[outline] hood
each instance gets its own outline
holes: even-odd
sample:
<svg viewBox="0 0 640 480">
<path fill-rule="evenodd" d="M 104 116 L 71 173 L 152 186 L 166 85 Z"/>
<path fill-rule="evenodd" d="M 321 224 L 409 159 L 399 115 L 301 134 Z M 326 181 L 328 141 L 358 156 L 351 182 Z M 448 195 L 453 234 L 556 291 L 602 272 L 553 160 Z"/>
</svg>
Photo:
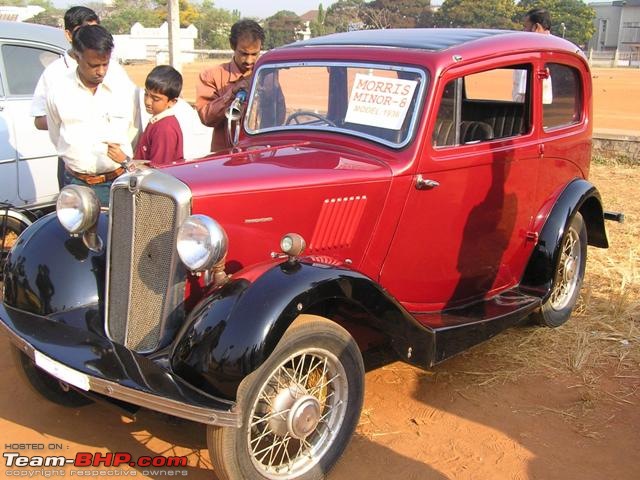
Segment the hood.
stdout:
<svg viewBox="0 0 640 480">
<path fill-rule="evenodd" d="M 219 152 L 214 156 L 169 167 L 165 170 L 186 184 L 191 190 L 194 198 L 233 193 L 243 193 L 259 190 L 275 190 L 285 188 L 310 186 L 328 183 L 335 185 L 364 181 L 368 182 L 389 179 L 392 174 L 388 164 L 374 157 L 354 150 L 336 149 L 330 145 L 307 142 L 293 142 L 283 144 L 259 146 L 254 146 Z"/>
</svg>

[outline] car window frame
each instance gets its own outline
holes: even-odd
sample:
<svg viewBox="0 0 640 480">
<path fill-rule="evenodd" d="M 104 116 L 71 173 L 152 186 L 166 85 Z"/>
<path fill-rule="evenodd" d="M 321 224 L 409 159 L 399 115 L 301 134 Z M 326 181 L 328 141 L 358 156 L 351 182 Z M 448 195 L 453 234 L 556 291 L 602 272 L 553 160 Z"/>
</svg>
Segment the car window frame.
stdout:
<svg viewBox="0 0 640 480">
<path fill-rule="evenodd" d="M 368 140 L 396 150 L 404 149 L 413 142 L 422 118 L 426 95 L 433 77 L 426 67 L 419 65 L 412 65 L 387 63 L 378 63 L 370 61 L 327 61 L 315 60 L 313 61 L 290 61 L 266 63 L 257 68 L 253 75 L 258 78 L 261 70 L 269 68 L 322 67 L 350 67 L 362 69 L 371 68 L 373 69 L 415 73 L 420 76 L 420 84 L 415 94 L 416 104 L 405 139 L 400 143 L 396 143 L 362 132 L 338 128 L 330 128 L 315 126 L 296 125 L 295 130 L 323 133 L 335 133 Z M 279 126 L 253 130 L 248 127 L 248 115 L 244 115 L 243 130 L 249 137 L 267 133 L 279 133 L 290 134 L 294 128 L 284 129 Z M 254 81 L 246 111 L 250 111 L 254 100 L 256 86 Z"/>
<path fill-rule="evenodd" d="M 29 41 L 7 38 L 0 38 L 0 77 L 1 87 L 4 94 L 1 98 L 10 99 L 25 99 L 32 98 L 34 92 L 27 94 L 12 94 L 8 82 L 8 75 L 3 52 L 6 45 L 19 47 L 34 48 L 49 52 L 61 57 L 65 54 L 65 49 L 56 45 L 33 41 Z M 46 65 L 41 73 L 46 69 Z"/>
</svg>

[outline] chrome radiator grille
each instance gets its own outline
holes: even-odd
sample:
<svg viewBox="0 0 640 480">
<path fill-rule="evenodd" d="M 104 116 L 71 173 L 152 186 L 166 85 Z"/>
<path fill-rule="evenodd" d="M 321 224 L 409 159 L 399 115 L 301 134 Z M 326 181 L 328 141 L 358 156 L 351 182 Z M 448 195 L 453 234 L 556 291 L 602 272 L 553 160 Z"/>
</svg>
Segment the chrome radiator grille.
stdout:
<svg viewBox="0 0 640 480">
<path fill-rule="evenodd" d="M 178 226 L 189 213 L 189 200 L 185 206 L 184 189 L 188 189 L 181 182 L 158 171 L 149 170 L 120 177 L 114 184 L 111 195 L 106 312 L 107 324 L 107 333 L 112 340 L 138 352 L 150 352 L 163 346 L 169 336 L 180 324 L 183 313 L 179 307 L 184 297 L 184 272 L 181 268 L 175 247 Z M 176 196 L 172 189 L 179 191 Z"/>
</svg>

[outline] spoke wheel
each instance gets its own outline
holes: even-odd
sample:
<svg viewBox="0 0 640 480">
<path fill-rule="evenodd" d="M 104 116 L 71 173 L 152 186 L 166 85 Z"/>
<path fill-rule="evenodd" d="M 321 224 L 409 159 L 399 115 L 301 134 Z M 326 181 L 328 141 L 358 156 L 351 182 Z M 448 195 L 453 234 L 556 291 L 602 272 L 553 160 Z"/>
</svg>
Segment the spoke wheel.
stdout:
<svg viewBox="0 0 640 480">
<path fill-rule="evenodd" d="M 551 293 L 549 297 L 536 315 L 537 319 L 541 324 L 551 327 L 558 327 L 567 321 L 577 301 L 584 276 L 586 263 L 587 236 L 585 223 L 580 213 L 576 213 L 565 232 L 561 241 L 559 258 L 554 277 L 554 281 Z"/>
<path fill-rule="evenodd" d="M 265 364 L 243 381 L 238 392 L 238 401 L 243 410 L 243 424 L 241 429 L 208 427 L 208 444 L 215 471 L 220 478 L 247 478 L 280 480 L 321 478 L 340 456 L 357 424 L 362 404 L 364 371 L 359 349 L 348 333 L 336 324 L 320 317 L 304 315 L 294 322 Z"/>
</svg>

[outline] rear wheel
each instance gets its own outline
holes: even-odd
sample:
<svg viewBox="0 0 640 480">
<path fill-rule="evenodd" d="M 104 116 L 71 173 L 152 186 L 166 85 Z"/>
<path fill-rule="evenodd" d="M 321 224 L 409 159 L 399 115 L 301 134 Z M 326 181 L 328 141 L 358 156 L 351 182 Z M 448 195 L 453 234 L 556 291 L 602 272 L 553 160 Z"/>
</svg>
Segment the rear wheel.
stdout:
<svg viewBox="0 0 640 480">
<path fill-rule="evenodd" d="M 240 428 L 208 427 L 207 437 L 210 456 L 217 476 L 221 479 L 322 479 L 343 452 L 357 424 L 362 407 L 364 384 L 364 367 L 358 346 L 346 330 L 323 317 L 304 315 L 297 319 L 287 331 L 272 354 L 262 366 L 243 380 L 238 391 L 238 403 L 242 410 L 242 424 Z"/>
<path fill-rule="evenodd" d="M 542 324 L 549 327 L 558 327 L 566 322 L 577 302 L 585 271 L 587 251 L 587 233 L 583 218 L 580 213 L 576 213 L 563 236 L 561 245 L 560 258 L 554 276 L 554 281 L 551 294 L 538 312 L 534 316 Z"/>
<path fill-rule="evenodd" d="M 69 387 L 66 383 L 60 381 L 36 366 L 34 362 L 25 354 L 13 345 L 11 346 L 14 363 L 19 371 L 30 386 L 39 394 L 51 402 L 67 407 L 79 407 L 93 403 L 93 401 Z"/>
</svg>

